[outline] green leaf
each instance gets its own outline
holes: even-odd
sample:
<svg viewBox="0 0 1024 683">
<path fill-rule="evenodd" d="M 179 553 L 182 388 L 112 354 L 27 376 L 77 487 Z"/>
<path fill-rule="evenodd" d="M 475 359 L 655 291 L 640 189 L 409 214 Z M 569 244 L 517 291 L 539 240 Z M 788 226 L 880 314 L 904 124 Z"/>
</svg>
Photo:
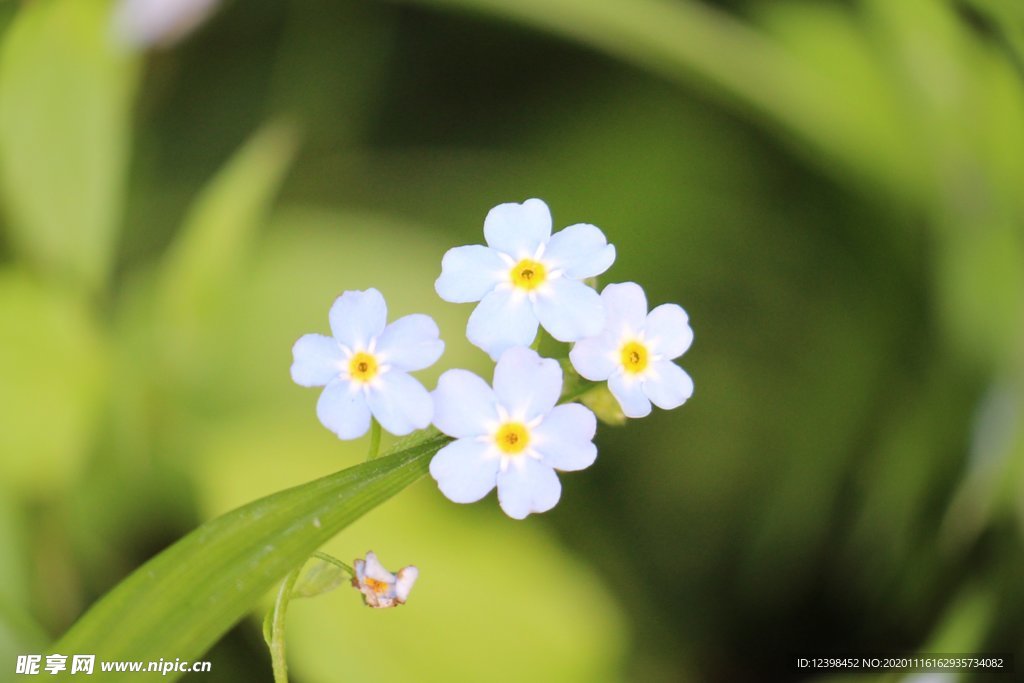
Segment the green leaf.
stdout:
<svg viewBox="0 0 1024 683">
<path fill-rule="evenodd" d="M 336 561 L 332 562 L 313 556 L 308 563 L 308 567 L 300 576 L 292 590 L 291 598 L 309 598 L 318 596 L 332 591 L 351 577 L 351 573 L 345 569 Z"/>
<path fill-rule="evenodd" d="M 130 116 L 138 68 L 134 57 L 110 44 L 108 3 L 100 0 L 43 0 L 22 5 L 0 48 L 0 182 L 14 246 L 47 273 L 94 290 L 104 282 L 110 269 L 121 207 L 130 141 Z"/>
<path fill-rule="evenodd" d="M 199 658 L 237 621 L 253 609 L 265 594 L 315 550 L 342 529 L 425 474 L 430 457 L 449 440 L 428 432 L 422 441 L 394 453 L 259 500 L 206 523 L 137 570 L 91 608 L 54 647 L 54 651 L 95 653 L 100 660 L 154 660 L 171 655 L 186 660 Z M 100 680 L 119 680 L 118 673 L 102 674 Z"/>
</svg>

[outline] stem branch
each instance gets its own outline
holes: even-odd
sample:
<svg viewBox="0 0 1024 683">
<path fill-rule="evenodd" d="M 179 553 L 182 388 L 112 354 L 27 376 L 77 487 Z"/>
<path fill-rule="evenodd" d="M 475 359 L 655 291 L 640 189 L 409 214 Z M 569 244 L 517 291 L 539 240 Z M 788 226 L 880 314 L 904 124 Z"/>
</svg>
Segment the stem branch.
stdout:
<svg viewBox="0 0 1024 683">
<path fill-rule="evenodd" d="M 272 662 L 274 679 L 275 683 L 288 683 L 287 668 L 285 649 L 285 619 L 293 588 L 300 575 L 305 563 L 305 561 L 286 576 L 280 587 L 275 601 L 270 631 L 270 639 L 269 646 Z"/>
<path fill-rule="evenodd" d="M 367 460 L 372 460 L 378 457 L 380 452 L 382 432 L 381 426 L 376 418 L 371 418 L 370 445 Z"/>
</svg>

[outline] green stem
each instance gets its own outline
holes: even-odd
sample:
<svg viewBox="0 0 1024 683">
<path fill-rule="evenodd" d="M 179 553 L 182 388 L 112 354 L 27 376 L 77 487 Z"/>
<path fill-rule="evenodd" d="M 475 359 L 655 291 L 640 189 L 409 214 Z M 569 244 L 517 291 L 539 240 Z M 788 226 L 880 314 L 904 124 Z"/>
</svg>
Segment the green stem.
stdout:
<svg viewBox="0 0 1024 683">
<path fill-rule="evenodd" d="M 580 398 L 591 390 L 599 387 L 600 383 L 586 382 L 581 382 L 581 383 L 564 391 L 560 397 L 560 401 L 562 404 L 573 402 Z"/>
<path fill-rule="evenodd" d="M 561 358 L 560 363 L 563 373 L 563 390 L 559 399 L 561 403 L 567 403 L 572 402 L 588 392 L 600 386 L 600 384 L 586 380 L 579 375 L 567 358 Z"/>
<path fill-rule="evenodd" d="M 275 601 L 270 631 L 270 638 L 269 647 L 272 659 L 273 673 L 275 683 L 288 683 L 287 668 L 285 649 L 285 619 L 293 588 L 298 579 L 305 564 L 305 561 L 288 574 L 280 587 Z"/>
<path fill-rule="evenodd" d="M 288 683 L 287 664 L 285 646 L 285 626 L 287 610 L 296 584 L 308 560 L 306 560 L 287 575 L 280 585 L 273 608 L 268 614 L 264 629 L 272 660 L 273 673 L 275 683 Z M 316 550 L 310 557 L 316 558 L 338 567 L 354 578 L 355 573 L 352 567 L 332 556 Z"/>
<path fill-rule="evenodd" d="M 372 460 L 379 456 L 380 451 L 382 432 L 381 425 L 375 418 L 371 418 L 370 446 L 367 460 Z"/>
</svg>

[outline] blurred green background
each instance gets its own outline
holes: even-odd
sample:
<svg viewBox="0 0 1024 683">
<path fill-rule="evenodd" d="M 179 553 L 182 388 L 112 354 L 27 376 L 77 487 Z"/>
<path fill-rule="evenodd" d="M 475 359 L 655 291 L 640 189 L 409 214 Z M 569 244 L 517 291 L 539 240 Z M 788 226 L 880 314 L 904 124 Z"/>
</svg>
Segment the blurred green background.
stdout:
<svg viewBox="0 0 1024 683">
<path fill-rule="evenodd" d="M 542 196 L 553 209 L 556 227 L 587 221 L 603 228 L 620 256 L 603 281 L 638 281 L 652 304 L 677 301 L 689 311 L 697 342 L 682 360 L 697 391 L 684 408 L 599 432 L 596 466 L 563 476 L 564 498 L 552 512 L 517 524 L 493 503 L 455 507 L 425 479 L 336 538 L 327 550 L 346 560 L 373 548 L 389 568 L 416 563 L 422 574 L 409 606 L 382 614 L 366 609 L 349 589 L 292 605 L 288 635 L 293 681 L 710 681 L 823 680 L 791 668 L 798 653 L 1015 652 L 1024 664 L 1024 9 L 1016 0 L 683 1 L 595 0 L 229 1 L 192 34 L 173 46 L 128 50 L 111 41 L 112 4 L 98 0 L 36 0 L 0 3 L 0 664 L 8 672 L 17 653 L 39 652 L 129 571 L 203 521 L 253 499 L 361 461 L 366 444 L 340 442 L 315 419 L 316 394 L 289 382 L 290 345 L 302 333 L 327 330 L 326 309 L 341 290 L 378 287 L 396 316 L 426 311 L 440 322 L 447 353 L 422 379 L 429 385 L 449 366 L 489 373 L 487 357 L 464 340 L 470 306 L 444 305 L 432 290 L 446 248 L 482 241 L 482 218 L 494 204 Z M 210 652 L 214 672 L 185 680 L 271 681 L 256 614 Z"/>
</svg>

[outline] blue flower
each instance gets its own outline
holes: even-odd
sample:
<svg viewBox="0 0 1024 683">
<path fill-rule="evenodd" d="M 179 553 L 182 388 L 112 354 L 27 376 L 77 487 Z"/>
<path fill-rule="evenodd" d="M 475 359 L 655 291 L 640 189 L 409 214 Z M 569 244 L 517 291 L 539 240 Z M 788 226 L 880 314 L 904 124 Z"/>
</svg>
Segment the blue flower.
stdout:
<svg viewBox="0 0 1024 683">
<path fill-rule="evenodd" d="M 580 280 L 602 274 L 615 260 L 615 249 L 596 226 L 585 224 L 572 225 L 551 236 L 552 220 L 548 206 L 540 199 L 529 199 L 521 204 L 507 203 L 493 208 L 485 218 L 484 231 L 488 246 L 476 245 L 458 247 L 447 251 L 442 262 L 442 273 L 434 287 L 443 300 L 455 303 L 480 302 L 470 317 L 467 328 L 468 339 L 496 360 L 505 350 L 514 346 L 528 346 L 534 340 L 539 324 L 558 341 L 573 341 L 599 333 L 604 321 L 604 313 L 598 294 Z"/>
<path fill-rule="evenodd" d="M 646 297 L 640 286 L 632 282 L 607 285 L 601 295 L 607 314 L 605 327 L 599 334 L 576 343 L 570 353 L 571 364 L 585 378 L 592 381 L 608 381 L 609 388 L 628 417 L 642 417 L 651 413 L 651 402 L 663 409 L 673 409 L 683 404 L 693 394 L 694 384 L 688 374 L 672 361 L 682 355 L 692 343 L 693 333 L 684 310 L 676 304 L 662 304 L 648 314 Z"/>
<path fill-rule="evenodd" d="M 359 438 L 369 429 L 372 414 L 386 431 L 403 436 L 430 424 L 433 410 L 432 399 L 420 382 L 410 376 L 409 372 L 429 367 L 440 357 L 444 348 L 437 326 L 429 316 L 418 314 L 405 316 L 386 326 L 387 310 L 383 296 L 375 288 L 364 291 L 346 291 L 334 302 L 328 315 L 333 337 L 309 333 L 298 340 L 293 347 L 292 379 L 301 386 L 325 386 L 317 405 L 317 414 L 322 424 L 343 439 Z"/>
<path fill-rule="evenodd" d="M 351 583 L 363 594 L 366 605 L 375 608 L 389 608 L 405 603 L 414 584 L 418 577 L 418 569 L 414 566 L 407 566 L 395 574 L 388 572 L 379 561 L 374 553 L 371 551 L 366 554 L 365 560 L 357 558 L 354 562 L 355 576 Z"/>
<path fill-rule="evenodd" d="M 456 503 L 471 503 L 481 499 L 497 486 L 499 503 L 506 514 L 516 519 L 552 509 L 560 498 L 561 486 L 555 470 L 569 471 L 585 469 L 594 462 L 598 451 L 592 442 L 596 429 L 596 418 L 590 410 L 579 404 L 556 405 L 562 389 L 562 371 L 557 361 L 540 358 L 536 351 L 516 346 L 502 354 L 495 367 L 493 389 L 483 380 L 467 370 L 451 370 L 443 374 L 434 393 L 435 407 L 434 423 L 440 430 L 457 439 L 437 452 L 430 465 L 430 472 L 444 495 Z"/>
</svg>

